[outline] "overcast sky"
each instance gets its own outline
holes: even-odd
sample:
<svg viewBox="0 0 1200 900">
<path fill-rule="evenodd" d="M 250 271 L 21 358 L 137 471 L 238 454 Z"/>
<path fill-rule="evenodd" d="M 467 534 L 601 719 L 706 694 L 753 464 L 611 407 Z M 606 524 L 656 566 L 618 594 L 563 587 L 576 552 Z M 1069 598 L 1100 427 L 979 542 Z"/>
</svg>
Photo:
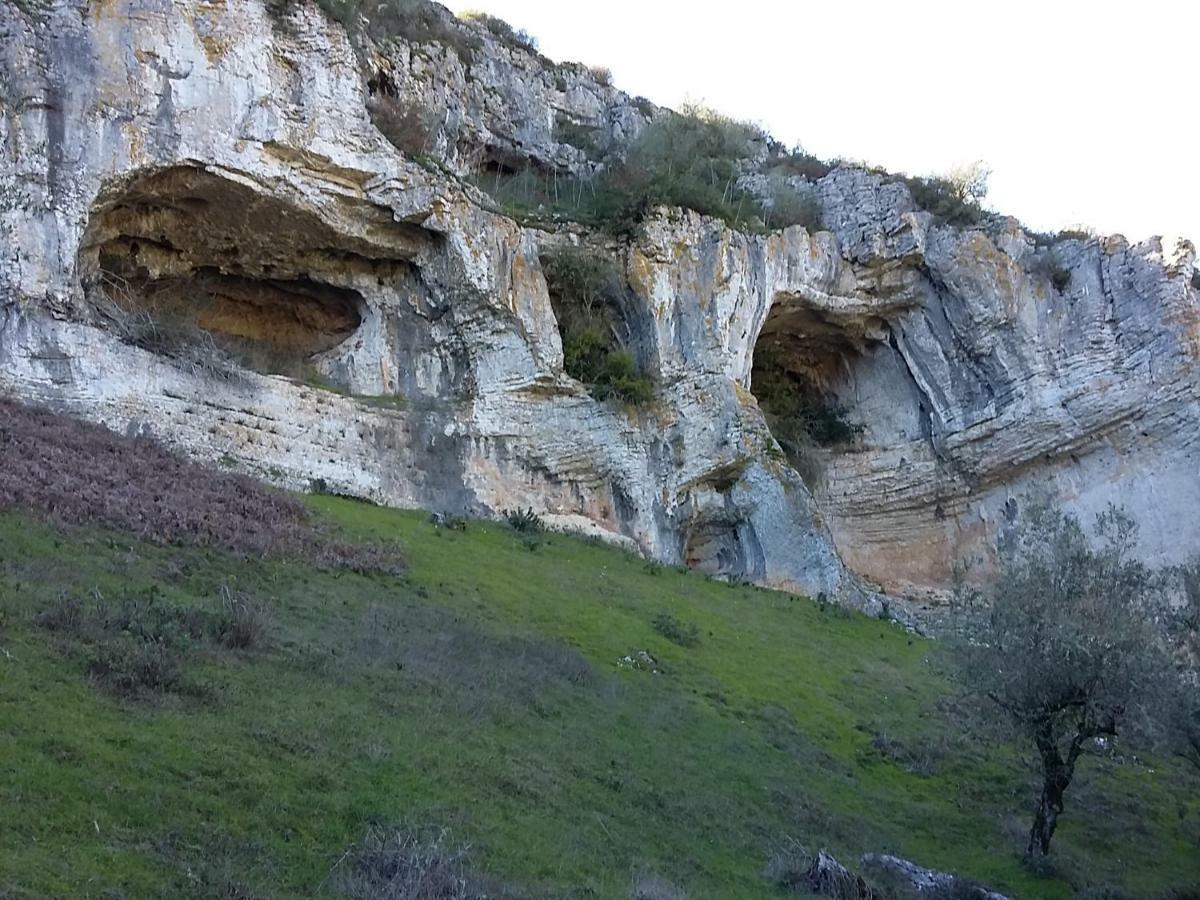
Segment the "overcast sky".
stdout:
<svg viewBox="0 0 1200 900">
<path fill-rule="evenodd" d="M 1084 3 L 1073 0 L 1011 0 L 1005 3 L 875 0 L 809 2 L 758 0 L 727 3 L 678 0 L 608 0 L 583 4 L 554 0 L 450 0 L 452 10 L 483 9 L 535 34 L 546 56 L 611 67 L 617 87 L 671 107 L 689 99 L 761 124 L 778 138 L 821 156 L 859 159 L 915 174 L 944 171 L 959 163 L 983 158 L 993 170 L 989 204 L 1043 231 L 1079 224 L 1137 240 L 1153 234 L 1181 234 L 1200 242 L 1200 196 L 1197 99 L 1200 94 L 1200 5 L 1191 0 Z"/>
</svg>

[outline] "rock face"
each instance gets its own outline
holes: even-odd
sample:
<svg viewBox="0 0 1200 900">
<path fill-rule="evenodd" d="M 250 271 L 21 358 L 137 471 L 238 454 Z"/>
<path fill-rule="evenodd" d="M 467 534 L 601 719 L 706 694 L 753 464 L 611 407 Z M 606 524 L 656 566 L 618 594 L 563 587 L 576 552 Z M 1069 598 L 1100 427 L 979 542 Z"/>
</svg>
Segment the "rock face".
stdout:
<svg viewBox="0 0 1200 900">
<path fill-rule="evenodd" d="M 997 234 L 934 225 L 921 213 L 861 172 L 836 172 L 816 186 L 829 223 L 858 277 L 858 292 L 874 299 L 863 310 L 838 311 L 848 338 L 829 368 L 828 385 L 866 430 L 857 448 L 830 458 L 826 482 L 817 495 L 844 561 L 894 591 L 911 592 L 948 583 L 955 561 L 973 562 L 986 575 L 996 537 L 1020 517 L 1020 506 L 1030 494 L 1047 493 L 1087 523 L 1111 502 L 1125 507 L 1140 524 L 1141 556 L 1155 565 L 1177 564 L 1200 552 L 1200 534 L 1189 512 L 1200 499 L 1198 466 L 1200 310 L 1192 280 L 1196 254 L 1190 242 L 1156 239 L 1132 246 L 1121 237 L 1064 241 L 1038 251 L 1014 221 Z M 828 317 L 821 305 L 800 297 L 800 305 Z"/>
<path fill-rule="evenodd" d="M 659 385 L 654 403 L 633 410 L 595 400 L 563 371 L 561 341 L 538 255 L 581 235 L 518 226 L 455 175 L 522 162 L 550 172 L 586 173 L 655 113 L 576 67 L 557 67 L 474 26 L 469 60 L 436 43 L 353 46 L 342 29 L 305 3 L 274 14 L 258 0 L 58 0 L 44 10 L 0 4 L 0 389 L 298 487 L 320 478 L 328 487 L 385 502 L 481 515 L 529 505 L 555 523 L 618 540 L 657 558 L 763 583 L 870 603 L 874 585 L 912 596 L 945 587 L 955 559 L 988 555 L 1031 487 L 1048 489 L 1085 517 L 1113 500 L 1140 518 L 1143 556 L 1165 564 L 1200 550 L 1196 479 L 1200 329 L 1191 244 L 1100 239 L 1037 250 L 1015 224 L 990 233 L 939 226 L 915 207 L 905 187 L 859 170 L 838 169 L 811 186 L 829 231 L 745 235 L 690 212 L 661 210 L 631 245 L 609 248 L 624 264 L 633 350 Z M 824 478 L 807 485 L 783 459 L 753 396 L 753 352 L 766 340 L 864 428 L 853 448 L 823 453 Z M 420 103 L 422 144 L 436 161 L 418 165 L 377 128 L 380 106 Z M 237 364 L 204 352 L 195 335 L 214 335 L 246 351 Z M 158 325 L 187 311 L 197 333 L 173 334 Z M 282 358 L 303 360 L 301 368 L 269 376 Z"/>
</svg>

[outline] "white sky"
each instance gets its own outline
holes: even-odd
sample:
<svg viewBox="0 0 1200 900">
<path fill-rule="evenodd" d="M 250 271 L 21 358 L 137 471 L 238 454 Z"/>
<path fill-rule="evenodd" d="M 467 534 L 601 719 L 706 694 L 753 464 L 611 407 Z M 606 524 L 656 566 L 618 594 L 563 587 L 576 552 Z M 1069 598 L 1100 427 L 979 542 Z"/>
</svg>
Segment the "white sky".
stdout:
<svg viewBox="0 0 1200 900">
<path fill-rule="evenodd" d="M 583 3 L 560 0 L 449 0 L 452 10 L 483 9 L 533 33 L 548 57 L 611 67 L 617 87 L 669 107 L 697 100 L 735 117 L 757 121 L 783 142 L 800 144 L 817 156 L 859 159 L 915 174 L 944 171 L 959 163 L 983 158 L 993 170 L 989 205 L 1043 231 L 1080 224 L 1138 240 L 1153 234 L 1184 235 L 1200 242 L 1200 194 L 1197 99 L 1200 94 L 1200 5 L 1193 0 L 1007 1 L 896 0 L 742 0 L 738 3 L 677 0 L 607 0 Z"/>
</svg>

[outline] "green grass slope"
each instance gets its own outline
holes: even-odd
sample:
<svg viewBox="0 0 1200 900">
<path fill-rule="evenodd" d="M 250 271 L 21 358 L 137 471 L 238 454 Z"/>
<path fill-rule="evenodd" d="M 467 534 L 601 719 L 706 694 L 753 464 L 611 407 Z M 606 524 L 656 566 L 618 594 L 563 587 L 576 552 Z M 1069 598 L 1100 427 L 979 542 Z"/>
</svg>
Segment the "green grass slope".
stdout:
<svg viewBox="0 0 1200 900">
<path fill-rule="evenodd" d="M 1016 897 L 1067 897 L 1086 884 L 1111 883 L 1144 897 L 1200 878 L 1200 778 L 1175 762 L 1118 756 L 1086 760 L 1070 793 L 1054 865 L 1039 874 L 1021 868 L 1018 856 L 1033 790 L 1029 762 L 1013 748 L 980 746 L 955 736 L 953 687 L 939 671 L 938 646 L 890 625 L 776 592 L 724 584 L 652 564 L 599 544 L 559 535 L 528 538 L 501 524 L 472 522 L 464 533 L 433 527 L 423 515 L 318 497 L 310 502 L 351 541 L 399 540 L 409 565 L 403 576 L 323 571 L 296 562 L 252 561 L 205 547 L 164 547 L 101 530 L 60 532 L 10 510 L 0 520 L 0 897 L 288 897 L 333 895 L 340 860 L 374 822 L 445 828 L 470 847 L 473 867 L 539 897 L 627 897 L 634 872 L 654 872 L 684 887 L 692 898 L 757 898 L 777 895 L 761 874 L 771 845 L 787 834 L 853 864 L 862 851 L 890 851 L 983 881 Z M 35 624 L 37 614 L 72 596 L 107 605 L 131 595 L 167 607 L 216 608 L 224 586 L 254 593 L 273 609 L 265 643 L 243 651 L 201 641 L 187 651 L 183 687 L 135 695 L 115 693 L 99 682 L 85 646 Z M 641 649 L 658 659 L 659 673 L 617 664 Z"/>
</svg>

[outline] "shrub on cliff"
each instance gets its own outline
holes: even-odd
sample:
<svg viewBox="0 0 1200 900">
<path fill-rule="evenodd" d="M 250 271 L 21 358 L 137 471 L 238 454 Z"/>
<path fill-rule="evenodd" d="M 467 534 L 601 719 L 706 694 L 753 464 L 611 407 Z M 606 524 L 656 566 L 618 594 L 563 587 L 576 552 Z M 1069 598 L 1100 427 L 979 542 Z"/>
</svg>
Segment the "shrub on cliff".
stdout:
<svg viewBox="0 0 1200 900">
<path fill-rule="evenodd" d="M 1070 286 L 1071 276 L 1070 270 L 1057 261 L 1050 249 L 1043 249 L 1036 254 L 1029 265 L 1029 271 L 1036 275 L 1048 280 L 1057 291 L 1061 292 Z"/>
<path fill-rule="evenodd" d="M 771 196 L 763 199 L 740 186 L 739 179 L 752 167 L 746 162 L 763 156 L 770 140 L 757 126 L 734 120 L 707 109 L 695 106 L 654 119 L 625 150 L 624 159 L 585 179 L 526 169 L 516 172 L 494 172 L 478 175 L 475 184 L 491 195 L 505 213 L 518 218 L 562 217 L 592 224 L 621 239 L 635 236 L 648 214 L 657 206 L 683 207 L 716 218 L 737 229 L 757 232 L 797 224 L 819 229 L 819 209 L 813 200 L 796 192 L 786 181 L 775 179 Z M 593 158 L 599 155 L 595 130 L 559 119 L 558 139 L 577 147 Z"/>
<path fill-rule="evenodd" d="M 834 167 L 831 163 L 822 160 L 798 146 L 792 149 L 780 152 L 768 161 L 767 174 L 779 176 L 799 176 L 811 181 L 818 180 L 831 172 Z"/>
<path fill-rule="evenodd" d="M 439 117 L 437 111 L 414 101 L 401 99 L 382 92 L 369 98 L 367 107 L 373 123 L 391 144 L 411 158 L 418 159 L 430 152 L 439 124 Z"/>
<path fill-rule="evenodd" d="M 374 0 L 368 3 L 363 0 L 316 0 L 317 4 L 328 17 L 341 25 L 353 36 L 364 30 L 374 41 L 386 41 L 399 36 L 417 43 L 435 42 L 450 48 L 465 62 L 470 62 L 481 45 L 479 37 L 458 24 L 451 13 L 429 0 Z M 278 15 L 284 14 L 299 0 L 271 0 L 268 7 Z"/>
<path fill-rule="evenodd" d="M 1129 558 L 1137 533 L 1133 521 L 1112 507 L 1097 520 L 1098 549 L 1094 549 L 1077 520 L 1037 502 L 1026 512 L 1024 528 L 1003 549 L 1000 573 L 987 592 L 966 595 L 967 618 L 956 658 L 965 684 L 1004 720 L 1013 734 L 1031 744 L 1040 763 L 1042 785 L 1027 843 L 1026 856 L 1043 858 L 1047 853 L 1079 762 L 1085 755 L 1134 730 L 1153 725 L 1173 687 L 1171 661 L 1153 619 L 1159 607 L 1159 581 L 1140 563 Z"/>
<path fill-rule="evenodd" d="M 678 114 L 662 116 L 648 125 L 630 147 L 623 164 L 602 176 L 596 195 L 596 217 L 615 233 L 627 233 L 656 205 L 680 206 L 721 219 L 734 226 L 762 226 L 761 208 L 757 199 L 737 186 L 741 160 L 758 155 L 756 147 L 767 139 L 761 129 L 701 107 L 687 106 Z"/>
<path fill-rule="evenodd" d="M 906 176 L 901 179 L 908 187 L 915 203 L 918 207 L 932 214 L 935 218 L 948 224 L 964 226 L 978 224 L 981 210 L 959 198 L 949 183 L 942 179 L 930 176 Z"/>
<path fill-rule="evenodd" d="M 480 10 L 468 10 L 459 14 L 459 18 L 465 21 L 478 23 L 485 27 L 498 39 L 503 43 L 533 53 L 537 53 L 538 41 L 534 36 L 524 29 L 516 28 L 504 20 Z"/>
<path fill-rule="evenodd" d="M 624 344 L 629 334 L 622 317 L 623 281 L 617 266 L 602 253 L 587 248 L 564 247 L 547 250 L 541 260 L 562 339 L 564 370 L 575 379 L 587 385 L 591 394 L 598 399 L 615 399 L 632 404 L 646 403 L 653 395 L 653 381 L 640 370 L 636 357 Z"/>
<path fill-rule="evenodd" d="M 771 184 L 768 201 L 762 204 L 762 213 L 764 224 L 767 228 L 784 228 L 794 225 L 800 225 L 810 231 L 819 230 L 822 226 L 820 205 L 812 193 L 801 193 L 787 183 L 775 180 Z"/>
<path fill-rule="evenodd" d="M 590 159 L 598 159 L 602 157 L 604 149 L 601 141 L 602 133 L 599 127 L 579 122 L 560 111 L 555 118 L 555 139 L 559 141 L 570 145 L 581 151 Z"/>
<path fill-rule="evenodd" d="M 821 393 L 814 385 L 788 367 L 779 348 L 765 342 L 755 348 L 752 376 L 752 389 L 774 437 L 792 464 L 807 482 L 819 481 L 822 475 L 817 448 L 834 447 L 849 443 L 864 430 L 861 425 L 848 421 L 844 409 Z"/>
</svg>

